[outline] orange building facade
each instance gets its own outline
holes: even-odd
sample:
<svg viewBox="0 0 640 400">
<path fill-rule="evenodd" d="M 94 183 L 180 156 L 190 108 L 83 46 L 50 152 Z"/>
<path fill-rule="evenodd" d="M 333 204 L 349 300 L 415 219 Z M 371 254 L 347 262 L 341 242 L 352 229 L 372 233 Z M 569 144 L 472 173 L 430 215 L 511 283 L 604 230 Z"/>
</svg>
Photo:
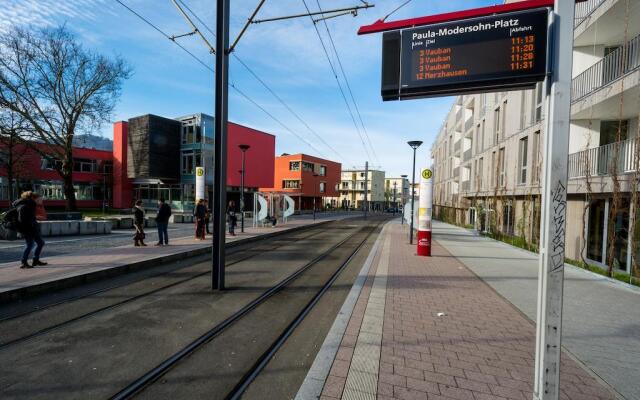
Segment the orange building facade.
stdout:
<svg viewBox="0 0 640 400">
<path fill-rule="evenodd" d="M 313 210 L 315 201 L 315 206 L 318 210 L 332 204 L 326 198 L 335 198 L 339 195 L 336 188 L 340 181 L 341 173 L 341 164 L 336 162 L 303 154 L 284 154 L 275 158 L 274 183 L 274 188 L 261 188 L 261 192 L 274 192 L 287 194 L 293 198 L 296 204 L 296 210 Z"/>
</svg>

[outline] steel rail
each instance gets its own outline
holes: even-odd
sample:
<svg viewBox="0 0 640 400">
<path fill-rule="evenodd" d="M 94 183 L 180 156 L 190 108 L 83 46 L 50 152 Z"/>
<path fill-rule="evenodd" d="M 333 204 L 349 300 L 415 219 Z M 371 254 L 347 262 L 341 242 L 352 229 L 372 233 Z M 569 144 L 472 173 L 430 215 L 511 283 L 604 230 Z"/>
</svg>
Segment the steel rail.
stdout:
<svg viewBox="0 0 640 400">
<path fill-rule="evenodd" d="M 0 350 L 5 348 L 34 338 L 61 328 L 72 323 L 91 317 L 100 313 L 118 308 L 124 305 L 148 296 L 193 280 L 211 273 L 207 270 L 164 286 L 159 287 L 150 291 L 139 294 L 116 303 L 105 306 L 62 322 L 58 323 L 21 337 L 0 344 Z M 98 290 L 85 295 L 79 296 L 50 305 L 18 315 L 6 318 L 0 322 L 18 318 L 59 305 L 89 297 L 93 295 L 98 294 L 139 282 L 137 281 Z M 269 251 L 276 250 L 290 243 L 283 243 L 278 245 L 233 261 L 227 264 L 226 267 L 232 266 Z M 160 277 L 170 274 L 180 269 L 165 272 L 145 278 L 144 279 Z M 324 232 L 318 231 L 297 240 L 305 240 Z"/>
<path fill-rule="evenodd" d="M 206 344 L 236 322 L 241 319 L 261 304 L 274 295 L 279 292 L 290 283 L 299 277 L 312 267 L 329 256 L 337 249 L 362 232 L 363 228 L 359 228 L 357 232 L 353 233 L 307 263 L 278 283 L 267 290 L 227 318 L 209 330 L 158 365 L 147 372 L 114 395 L 109 398 L 112 400 L 122 400 L 131 398 L 162 377 L 180 362 Z M 378 224 L 368 233 L 367 238 L 379 225 Z"/>
</svg>

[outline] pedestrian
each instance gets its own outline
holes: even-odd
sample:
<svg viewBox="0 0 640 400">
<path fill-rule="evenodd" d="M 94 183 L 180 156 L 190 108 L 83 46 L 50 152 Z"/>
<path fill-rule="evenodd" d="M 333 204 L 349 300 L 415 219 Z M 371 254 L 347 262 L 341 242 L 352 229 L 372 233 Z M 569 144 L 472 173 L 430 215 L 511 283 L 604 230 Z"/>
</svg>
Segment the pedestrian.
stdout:
<svg viewBox="0 0 640 400">
<path fill-rule="evenodd" d="M 227 214 L 227 219 L 229 234 L 232 236 L 236 236 L 235 233 L 235 229 L 237 222 L 237 217 L 235 209 L 235 203 L 233 200 L 229 202 L 226 214 Z"/>
<path fill-rule="evenodd" d="M 134 246 L 147 246 L 144 242 L 145 237 L 144 226 L 145 212 L 142 206 L 142 200 L 137 200 L 133 209 L 134 213 L 134 225 L 135 231 L 134 238 Z"/>
<path fill-rule="evenodd" d="M 204 200 L 205 210 L 205 224 L 206 232 L 207 234 L 211 234 L 210 229 L 209 231 L 209 226 L 211 214 L 211 209 L 209 208 L 208 201 L 206 200 Z"/>
<path fill-rule="evenodd" d="M 171 208 L 168 204 L 166 204 L 164 198 L 160 198 L 158 202 L 158 209 L 156 218 L 156 222 L 158 233 L 158 243 L 156 243 L 156 246 L 168 245 L 168 231 L 167 231 L 169 219 L 172 213 Z"/>
<path fill-rule="evenodd" d="M 205 226 L 206 208 L 204 204 L 204 199 L 199 199 L 194 209 L 194 216 L 195 220 L 196 228 L 195 236 L 197 240 L 205 240 Z"/>
<path fill-rule="evenodd" d="M 49 264 L 39 259 L 45 243 L 41 237 L 37 216 L 38 201 L 40 201 L 40 195 L 31 191 L 26 191 L 21 194 L 20 198 L 13 203 L 13 207 L 18 211 L 18 219 L 17 230 L 23 237 L 25 241 L 25 248 L 23 252 L 20 268 L 31 268 L 37 266 L 43 266 Z M 35 243 L 36 247 L 31 265 L 27 262 Z"/>
</svg>

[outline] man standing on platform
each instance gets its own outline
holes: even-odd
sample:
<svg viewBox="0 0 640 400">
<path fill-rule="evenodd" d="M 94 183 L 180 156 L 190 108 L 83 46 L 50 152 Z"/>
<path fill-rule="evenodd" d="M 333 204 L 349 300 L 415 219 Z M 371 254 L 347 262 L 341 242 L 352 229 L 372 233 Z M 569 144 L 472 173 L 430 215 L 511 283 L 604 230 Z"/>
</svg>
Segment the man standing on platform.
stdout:
<svg viewBox="0 0 640 400">
<path fill-rule="evenodd" d="M 158 233 L 158 243 L 156 243 L 156 246 L 168 245 L 168 225 L 169 219 L 171 215 L 171 207 L 166 203 L 164 198 L 160 198 L 158 204 L 158 209 L 156 218 L 156 222 Z"/>
</svg>

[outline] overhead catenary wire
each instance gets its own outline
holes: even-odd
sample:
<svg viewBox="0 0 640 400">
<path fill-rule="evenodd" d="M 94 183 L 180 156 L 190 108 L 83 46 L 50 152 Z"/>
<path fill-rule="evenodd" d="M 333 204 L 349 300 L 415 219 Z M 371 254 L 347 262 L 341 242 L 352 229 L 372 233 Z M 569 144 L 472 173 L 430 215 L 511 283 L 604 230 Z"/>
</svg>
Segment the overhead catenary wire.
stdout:
<svg viewBox="0 0 640 400">
<path fill-rule="evenodd" d="M 327 23 L 326 18 L 323 21 L 328 37 L 342 74 L 343 78 L 345 82 L 352 101 L 357 114 L 365 136 L 372 152 L 373 156 L 378 164 L 380 163 L 364 123 L 352 90 L 350 84 L 339 55 Z M 322 8 L 319 0 L 315 0 L 319 8 L 322 12 Z"/>
<path fill-rule="evenodd" d="M 407 0 L 399 6 L 393 10 L 391 12 L 381 19 L 381 21 L 386 21 L 387 17 L 388 18 L 395 13 L 405 6 L 409 4 L 412 0 Z"/>
<path fill-rule="evenodd" d="M 234 52 L 230 53 L 257 81 L 284 107 L 301 123 L 305 126 L 308 131 L 326 147 L 334 153 L 342 161 L 346 160 L 343 156 L 320 135 L 296 112 L 259 76 L 255 71 Z M 183 0 L 176 0 L 190 12 L 193 17 L 207 30 L 215 37 L 215 33 Z"/>
<path fill-rule="evenodd" d="M 371 158 L 363 137 L 352 111 L 337 74 L 336 70 L 332 62 L 327 49 L 318 29 L 316 25 L 313 21 L 313 17 L 310 16 L 315 31 L 321 44 L 323 50 L 327 60 L 333 73 L 333 75 L 338 85 L 339 90 L 356 129 L 356 131 L 359 137 L 366 155 L 369 160 Z M 309 15 L 311 12 L 305 0 L 302 1 Z"/>
<path fill-rule="evenodd" d="M 146 18 L 128 6 L 120 0 L 115 1 L 137 17 L 176 45 L 189 55 L 199 63 L 213 73 L 215 73 L 215 69 L 210 66 L 205 62 L 186 48 L 176 41 L 174 40 L 166 33 Z M 228 84 L 240 95 L 255 106 L 290 133 L 303 142 L 313 150 L 318 153 L 323 154 L 316 147 L 301 136 L 295 132 L 280 120 L 268 111 L 262 106 L 242 91 L 232 82 Z"/>
</svg>

